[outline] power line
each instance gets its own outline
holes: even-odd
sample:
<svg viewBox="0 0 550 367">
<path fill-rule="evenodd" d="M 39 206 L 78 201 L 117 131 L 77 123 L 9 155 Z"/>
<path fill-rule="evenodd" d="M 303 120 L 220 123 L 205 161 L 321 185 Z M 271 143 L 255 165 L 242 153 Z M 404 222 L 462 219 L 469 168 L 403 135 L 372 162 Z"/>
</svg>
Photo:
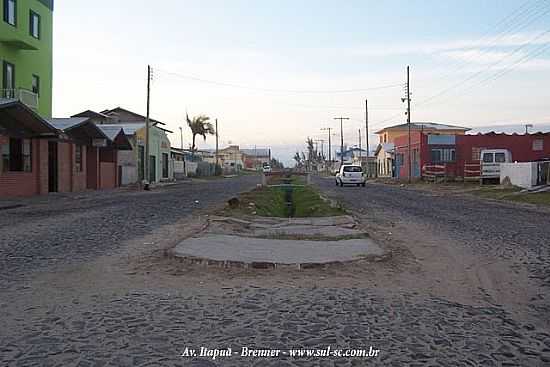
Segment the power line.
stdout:
<svg viewBox="0 0 550 367">
<path fill-rule="evenodd" d="M 490 37 L 487 37 L 490 31 L 485 32 L 482 37 L 468 45 L 460 47 L 462 49 L 470 49 L 476 47 L 483 47 L 488 48 L 484 51 L 480 51 L 481 55 L 486 54 L 499 46 L 498 41 L 502 40 L 505 36 L 509 36 L 513 32 L 517 32 L 525 28 L 546 14 L 544 13 L 537 16 L 537 11 L 543 9 L 547 5 L 546 0 L 539 0 L 530 8 L 519 10 L 529 3 L 529 0 L 509 15 L 513 15 L 513 13 L 518 12 L 512 19 L 511 24 L 507 25 L 501 30 Z M 439 78 L 444 79 L 463 69 L 469 64 L 470 58 L 466 56 L 466 60 L 458 60 L 449 64 L 448 63 L 441 65 L 447 69 L 451 68 L 453 70 L 443 73 Z M 527 16 L 523 19 L 520 19 L 525 15 Z M 519 21 L 515 24 L 513 23 L 517 20 Z M 435 54 L 434 50 L 431 54 Z M 510 26 L 511 28 L 505 29 Z"/>
<path fill-rule="evenodd" d="M 166 71 L 158 68 L 156 70 L 165 74 L 184 79 L 210 84 L 227 87 L 274 93 L 308 94 L 336 94 L 355 93 L 392 88 L 400 87 L 402 84 L 391 84 L 372 87 L 368 88 L 354 89 L 326 90 L 301 90 L 283 89 L 261 88 L 243 85 L 199 78 L 199 77 Z"/>
<path fill-rule="evenodd" d="M 485 68 L 450 86 L 420 102 L 418 106 L 426 105 L 425 104 L 452 90 L 454 90 L 458 87 L 476 78 L 500 63 L 506 59 L 512 56 L 521 50 L 528 45 L 532 44 L 532 43 L 540 38 L 544 35 L 550 33 L 550 29 L 541 33 L 534 38 L 521 45 L 515 49 L 510 53 L 505 54 L 505 55 L 495 62 L 490 64 Z M 549 8 L 546 12 L 550 12 Z"/>
</svg>

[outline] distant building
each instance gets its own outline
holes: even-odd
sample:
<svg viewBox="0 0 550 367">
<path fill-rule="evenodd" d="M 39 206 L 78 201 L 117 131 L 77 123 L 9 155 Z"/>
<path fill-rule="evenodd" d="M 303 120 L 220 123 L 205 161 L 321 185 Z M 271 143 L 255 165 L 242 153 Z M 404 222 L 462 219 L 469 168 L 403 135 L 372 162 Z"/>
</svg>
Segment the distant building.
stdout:
<svg viewBox="0 0 550 367">
<path fill-rule="evenodd" d="M 271 158 L 271 149 L 258 149 L 241 149 L 242 156 L 244 167 L 247 169 L 259 169 L 266 165 L 270 164 Z"/>
<path fill-rule="evenodd" d="M 120 152 L 118 158 L 121 168 L 121 181 L 125 184 L 129 184 L 144 181 L 145 163 L 145 151 L 146 117 L 142 115 L 120 107 L 97 112 L 90 110 L 85 111 L 75 115 L 73 117 L 85 116 L 91 119 L 97 125 L 105 129 L 115 129 L 118 127 L 123 129 L 133 148 L 132 152 Z M 170 142 L 167 135 L 173 132 L 162 127 L 166 124 L 154 119 L 150 119 L 149 172 L 147 179 L 150 183 L 155 183 L 173 179 L 173 164 L 171 160 Z"/>
<path fill-rule="evenodd" d="M 378 171 L 377 173 L 378 177 L 393 177 L 394 171 L 393 164 L 394 166 L 394 153 L 395 145 L 392 143 L 382 143 L 377 146 L 375 151 L 375 155 L 377 162 Z"/>
</svg>

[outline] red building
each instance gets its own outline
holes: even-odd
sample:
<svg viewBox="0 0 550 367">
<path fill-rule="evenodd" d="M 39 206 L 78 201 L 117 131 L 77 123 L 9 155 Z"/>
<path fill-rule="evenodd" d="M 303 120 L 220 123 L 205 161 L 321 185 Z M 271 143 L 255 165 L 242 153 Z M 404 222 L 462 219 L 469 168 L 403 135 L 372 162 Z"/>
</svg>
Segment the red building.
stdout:
<svg viewBox="0 0 550 367">
<path fill-rule="evenodd" d="M 447 135 L 425 134 L 418 132 L 412 132 L 410 148 L 411 154 L 411 178 L 417 178 L 435 172 L 451 177 L 461 178 L 467 176 L 469 171 L 475 170 L 475 166 L 479 167 L 480 159 L 480 152 L 485 149 L 505 149 L 511 152 L 512 161 L 523 162 L 535 161 L 550 157 L 550 133 L 518 134 L 500 134 L 492 133 L 472 135 Z M 396 156 L 396 166 L 399 179 L 409 178 L 409 153 L 408 134 L 395 138 Z"/>
<path fill-rule="evenodd" d="M 0 103 L 0 197 L 25 196 L 39 195 L 51 192 L 73 192 L 88 189 L 113 188 L 118 186 L 117 157 L 116 150 L 132 148 L 123 132 L 111 140 L 92 122 L 87 118 L 45 120 L 22 103 L 14 101 Z"/>
</svg>

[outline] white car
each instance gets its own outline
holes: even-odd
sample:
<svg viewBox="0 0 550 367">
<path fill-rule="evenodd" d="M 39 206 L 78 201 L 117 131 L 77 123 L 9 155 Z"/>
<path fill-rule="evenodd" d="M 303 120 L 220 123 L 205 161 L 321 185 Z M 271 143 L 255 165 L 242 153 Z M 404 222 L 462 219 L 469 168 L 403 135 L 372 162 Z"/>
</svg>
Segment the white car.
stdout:
<svg viewBox="0 0 550 367">
<path fill-rule="evenodd" d="M 271 173 L 272 171 L 271 167 L 269 165 L 265 165 L 263 168 L 263 173 Z"/>
<path fill-rule="evenodd" d="M 340 169 L 335 178 L 337 186 L 351 185 L 364 186 L 366 185 L 366 180 L 363 174 L 363 170 L 361 166 L 357 165 L 342 165 Z"/>
</svg>

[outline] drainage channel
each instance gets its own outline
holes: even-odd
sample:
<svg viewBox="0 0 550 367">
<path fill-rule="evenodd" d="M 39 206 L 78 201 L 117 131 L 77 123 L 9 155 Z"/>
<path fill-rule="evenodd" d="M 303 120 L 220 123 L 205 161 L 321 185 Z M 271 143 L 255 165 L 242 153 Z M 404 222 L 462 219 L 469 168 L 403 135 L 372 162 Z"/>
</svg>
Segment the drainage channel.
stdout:
<svg viewBox="0 0 550 367">
<path fill-rule="evenodd" d="M 295 216 L 295 207 L 293 197 L 293 187 L 290 179 L 284 179 L 283 182 L 282 189 L 284 190 L 285 196 L 286 211 L 287 217 L 291 218 Z"/>
</svg>

